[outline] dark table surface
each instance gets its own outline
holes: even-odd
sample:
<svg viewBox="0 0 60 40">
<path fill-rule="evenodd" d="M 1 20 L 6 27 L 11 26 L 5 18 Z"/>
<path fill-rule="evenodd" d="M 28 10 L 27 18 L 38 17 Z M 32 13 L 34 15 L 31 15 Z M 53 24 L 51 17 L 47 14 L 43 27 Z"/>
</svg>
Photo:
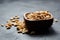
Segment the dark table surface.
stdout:
<svg viewBox="0 0 60 40">
<path fill-rule="evenodd" d="M 38 1 L 35 0 L 31 1 L 33 0 L 28 1 L 30 0 L 16 0 L 18 1 L 14 0 L 0 0 L 0 24 L 5 24 L 8 19 L 9 21 L 10 17 L 17 15 L 19 15 L 21 20 L 23 20 L 23 14 L 27 12 L 31 12 L 43 10 L 48 10 L 53 14 L 54 18 L 58 19 L 58 22 L 55 22 L 52 26 L 52 28 L 51 28 L 49 33 L 46 35 L 40 35 L 42 34 L 38 35 L 34 35 L 22 34 L 20 34 L 22 33 L 18 34 L 15 27 L 13 27 L 9 30 L 8 30 L 4 27 L 0 27 L 0 40 L 60 40 L 60 1 L 58 0 L 39 0 L 41 1 L 37 0 Z"/>
</svg>

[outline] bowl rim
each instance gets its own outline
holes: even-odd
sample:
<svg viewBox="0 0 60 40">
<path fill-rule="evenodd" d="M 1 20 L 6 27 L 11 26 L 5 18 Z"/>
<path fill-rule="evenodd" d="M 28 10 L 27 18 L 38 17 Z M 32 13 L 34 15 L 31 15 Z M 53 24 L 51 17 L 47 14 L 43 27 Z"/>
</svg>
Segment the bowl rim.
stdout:
<svg viewBox="0 0 60 40">
<path fill-rule="evenodd" d="M 23 14 L 25 15 L 23 16 L 26 20 L 33 21 L 43 21 L 41 20 L 33 20 L 27 19 L 26 14 L 29 14 L 33 12 L 28 12 Z M 49 20 L 54 19 L 53 15 L 49 12 L 48 14 L 52 15 L 51 16 L 51 18 L 45 20 Z"/>
</svg>

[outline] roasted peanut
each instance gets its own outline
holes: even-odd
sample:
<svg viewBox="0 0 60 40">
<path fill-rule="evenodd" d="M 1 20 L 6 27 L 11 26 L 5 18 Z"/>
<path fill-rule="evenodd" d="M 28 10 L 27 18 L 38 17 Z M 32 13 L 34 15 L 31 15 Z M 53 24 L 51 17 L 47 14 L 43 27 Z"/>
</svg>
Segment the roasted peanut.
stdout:
<svg viewBox="0 0 60 40">
<path fill-rule="evenodd" d="M 4 24 L 0 24 L 1 27 L 4 27 Z"/>
</svg>

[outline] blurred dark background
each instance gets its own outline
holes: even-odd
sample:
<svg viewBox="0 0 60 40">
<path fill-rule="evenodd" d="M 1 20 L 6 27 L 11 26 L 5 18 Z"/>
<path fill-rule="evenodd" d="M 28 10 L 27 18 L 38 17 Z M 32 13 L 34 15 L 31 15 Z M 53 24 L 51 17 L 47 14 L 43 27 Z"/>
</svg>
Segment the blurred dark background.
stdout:
<svg viewBox="0 0 60 40">
<path fill-rule="evenodd" d="M 0 3 L 8 2 L 19 1 L 25 1 L 23 2 L 32 1 L 52 1 L 59 2 L 60 0 L 0 0 Z"/>
</svg>

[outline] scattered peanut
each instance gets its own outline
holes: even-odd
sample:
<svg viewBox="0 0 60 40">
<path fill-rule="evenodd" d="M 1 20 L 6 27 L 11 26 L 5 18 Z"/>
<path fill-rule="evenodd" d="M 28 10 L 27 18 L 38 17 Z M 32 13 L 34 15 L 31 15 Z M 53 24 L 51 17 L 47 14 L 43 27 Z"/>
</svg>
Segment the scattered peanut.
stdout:
<svg viewBox="0 0 60 40">
<path fill-rule="evenodd" d="M 11 17 L 10 20 L 13 20 L 13 17 Z"/>
<path fill-rule="evenodd" d="M 54 19 L 55 22 L 58 22 L 58 19 Z"/>
<path fill-rule="evenodd" d="M 25 27 L 22 31 L 23 34 L 28 32 L 28 31 Z"/>
<path fill-rule="evenodd" d="M 13 26 L 12 25 L 8 23 L 5 25 L 7 29 L 9 29 Z"/>
<path fill-rule="evenodd" d="M 4 27 L 4 24 L 0 24 L 1 27 Z"/>
<path fill-rule="evenodd" d="M 19 16 L 15 16 L 16 19 L 19 19 Z"/>
</svg>

